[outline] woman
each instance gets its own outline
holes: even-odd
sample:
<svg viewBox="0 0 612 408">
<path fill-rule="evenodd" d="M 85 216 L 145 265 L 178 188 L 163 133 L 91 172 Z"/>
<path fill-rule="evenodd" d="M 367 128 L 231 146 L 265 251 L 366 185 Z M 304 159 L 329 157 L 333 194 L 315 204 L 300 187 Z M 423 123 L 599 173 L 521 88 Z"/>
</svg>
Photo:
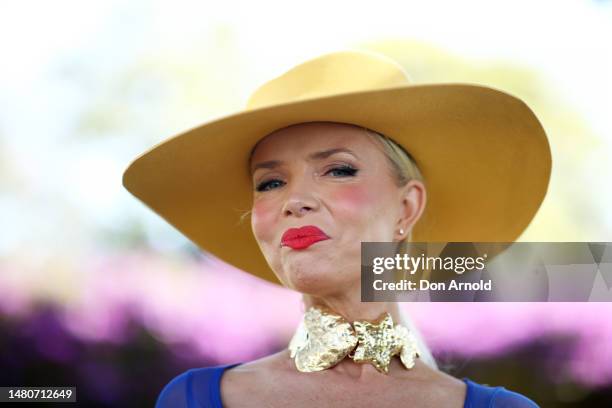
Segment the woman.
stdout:
<svg viewBox="0 0 612 408">
<path fill-rule="evenodd" d="M 512 95 L 475 85 L 411 85 L 404 70 L 392 60 L 372 53 L 348 51 L 328 54 L 303 63 L 262 86 L 252 95 L 245 111 L 210 122 L 162 143 L 132 162 L 124 176 L 124 184 L 130 191 L 205 250 L 240 268 L 303 294 L 304 317 L 287 349 L 255 361 L 190 370 L 176 377 L 160 392 L 157 407 L 327 406 L 506 407 L 535 407 L 534 401 L 501 387 L 489 387 L 452 377 L 438 370 L 429 350 L 395 302 L 360 302 L 361 242 L 514 241 L 533 218 L 546 192 L 550 171 L 550 152 L 544 131 L 530 109 Z M 250 226 L 243 221 L 250 214 Z"/>
</svg>

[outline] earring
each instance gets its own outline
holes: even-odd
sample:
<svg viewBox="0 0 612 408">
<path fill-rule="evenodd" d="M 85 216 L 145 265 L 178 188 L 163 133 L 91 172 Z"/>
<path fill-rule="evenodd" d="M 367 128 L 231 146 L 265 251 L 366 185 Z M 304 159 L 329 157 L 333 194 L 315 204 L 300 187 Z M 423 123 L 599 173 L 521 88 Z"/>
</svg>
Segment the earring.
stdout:
<svg viewBox="0 0 612 408">
<path fill-rule="evenodd" d="M 403 235 L 404 234 L 404 230 L 402 229 L 401 228 L 399 232 L 401 232 L 399 233 Z"/>
</svg>

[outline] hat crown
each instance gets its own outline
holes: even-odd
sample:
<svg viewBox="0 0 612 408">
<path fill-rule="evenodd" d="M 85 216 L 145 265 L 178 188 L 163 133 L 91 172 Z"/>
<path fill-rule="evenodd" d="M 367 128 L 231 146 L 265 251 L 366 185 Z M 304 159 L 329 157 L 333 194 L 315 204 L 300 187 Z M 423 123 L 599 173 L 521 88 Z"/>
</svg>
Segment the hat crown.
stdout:
<svg viewBox="0 0 612 408">
<path fill-rule="evenodd" d="M 361 51 L 344 51 L 331 53 L 306 61 L 262 85 L 252 94 L 247 103 L 246 109 L 254 109 L 266 106 L 288 103 L 302 100 L 355 92 L 404 86 L 409 85 L 411 82 L 406 72 L 396 61 L 382 55 Z"/>
</svg>

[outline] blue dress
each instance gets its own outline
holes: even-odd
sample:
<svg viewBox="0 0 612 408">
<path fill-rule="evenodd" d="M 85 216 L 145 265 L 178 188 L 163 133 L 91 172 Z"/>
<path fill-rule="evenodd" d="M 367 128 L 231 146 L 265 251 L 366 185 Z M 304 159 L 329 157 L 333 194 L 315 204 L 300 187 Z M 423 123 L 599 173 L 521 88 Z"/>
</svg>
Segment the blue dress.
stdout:
<svg viewBox="0 0 612 408">
<path fill-rule="evenodd" d="M 223 408 L 220 395 L 220 380 L 225 370 L 243 363 L 229 364 L 203 368 L 196 368 L 188 370 L 171 380 L 163 389 L 158 397 L 155 408 Z M 467 393 L 463 408 L 492 408 L 496 407 L 515 408 L 540 408 L 533 401 L 522 395 L 508 390 L 501 386 L 491 387 L 478 384 L 466 378 L 462 378 L 467 386 Z"/>
</svg>

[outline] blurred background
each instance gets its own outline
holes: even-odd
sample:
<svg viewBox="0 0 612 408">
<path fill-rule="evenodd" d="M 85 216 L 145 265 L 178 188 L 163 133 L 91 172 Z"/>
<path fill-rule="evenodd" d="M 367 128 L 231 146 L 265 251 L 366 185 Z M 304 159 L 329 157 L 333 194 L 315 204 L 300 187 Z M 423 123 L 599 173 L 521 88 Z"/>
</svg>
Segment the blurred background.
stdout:
<svg viewBox="0 0 612 408">
<path fill-rule="evenodd" d="M 548 196 L 521 241 L 612 241 L 612 191 L 610 187 L 612 142 L 612 1 L 448 1 L 306 2 L 142 0 L 67 1 L 0 0 L 0 386 L 76 385 L 79 403 L 90 407 L 152 406 L 163 385 L 188 368 L 252 360 L 285 348 L 303 313 L 298 295 L 264 282 L 202 253 L 123 189 L 120 176 L 132 159 L 155 143 L 201 123 L 240 110 L 255 87 L 305 60 L 340 48 L 378 51 L 400 61 L 416 83 L 470 82 L 504 90 L 528 102 L 547 130 L 553 154 L 553 171 Z M 543 407 L 612 407 L 612 305 L 607 303 L 526 303 L 440 304 L 403 304 L 428 341 L 444 372 L 524 393 Z"/>
</svg>

